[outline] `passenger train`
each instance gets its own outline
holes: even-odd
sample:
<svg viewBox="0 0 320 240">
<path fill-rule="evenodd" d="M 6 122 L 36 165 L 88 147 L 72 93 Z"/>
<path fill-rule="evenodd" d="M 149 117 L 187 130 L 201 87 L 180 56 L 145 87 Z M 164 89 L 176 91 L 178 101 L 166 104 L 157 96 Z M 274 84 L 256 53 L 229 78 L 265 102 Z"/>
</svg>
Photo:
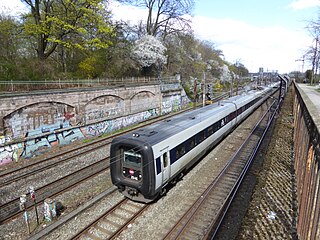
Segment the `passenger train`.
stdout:
<svg viewBox="0 0 320 240">
<path fill-rule="evenodd" d="M 279 82 L 272 85 L 258 88 L 260 90 L 252 90 L 237 96 L 188 112 L 186 112 L 113 139 L 110 151 L 110 167 L 112 183 L 127 197 L 133 200 L 147 203 L 155 200 L 165 192 L 168 184 L 176 181 L 225 135 L 231 131 L 234 127 L 251 113 L 279 88 Z"/>
</svg>

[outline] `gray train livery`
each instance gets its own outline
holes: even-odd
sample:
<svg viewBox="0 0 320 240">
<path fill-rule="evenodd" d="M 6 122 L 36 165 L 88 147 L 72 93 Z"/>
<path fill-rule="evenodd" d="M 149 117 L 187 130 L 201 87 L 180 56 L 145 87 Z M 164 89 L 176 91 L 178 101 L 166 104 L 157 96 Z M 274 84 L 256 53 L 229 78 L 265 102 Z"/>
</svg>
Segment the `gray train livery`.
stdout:
<svg viewBox="0 0 320 240">
<path fill-rule="evenodd" d="M 118 187 L 119 191 L 132 200 L 142 202 L 150 202 L 155 200 L 165 192 L 169 184 L 176 181 L 223 137 L 252 112 L 256 108 L 278 89 L 279 83 L 268 86 L 261 87 L 257 90 L 252 90 L 247 92 L 198 109 L 180 114 L 113 139 L 110 151 L 110 167 L 112 183 Z"/>
</svg>

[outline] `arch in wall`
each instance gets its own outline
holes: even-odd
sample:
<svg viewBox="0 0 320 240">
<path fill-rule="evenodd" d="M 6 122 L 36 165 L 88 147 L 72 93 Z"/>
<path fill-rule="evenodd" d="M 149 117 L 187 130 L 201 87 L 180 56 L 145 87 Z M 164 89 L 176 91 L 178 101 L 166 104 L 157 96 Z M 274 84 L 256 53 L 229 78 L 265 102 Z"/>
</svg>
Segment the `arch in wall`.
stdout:
<svg viewBox="0 0 320 240">
<path fill-rule="evenodd" d="M 125 100 L 122 98 L 116 95 L 109 94 L 107 95 L 103 95 L 95 98 L 91 100 L 86 104 L 84 108 L 85 120 L 86 124 L 88 124 L 110 118 L 121 116 L 125 113 Z"/>
<path fill-rule="evenodd" d="M 131 112 L 139 112 L 144 111 L 150 109 L 158 108 L 160 103 L 159 104 L 160 101 L 157 95 L 150 91 L 141 91 L 136 93 L 130 98 L 131 108 Z"/>
<path fill-rule="evenodd" d="M 68 104 L 61 102 L 49 101 L 47 102 L 42 102 L 30 104 L 17 109 L 4 117 L 3 119 L 4 123 L 4 132 L 6 136 L 13 139 L 18 138 L 35 135 L 43 133 L 50 132 L 59 129 L 65 128 L 76 125 L 76 114 L 75 107 Z"/>
</svg>

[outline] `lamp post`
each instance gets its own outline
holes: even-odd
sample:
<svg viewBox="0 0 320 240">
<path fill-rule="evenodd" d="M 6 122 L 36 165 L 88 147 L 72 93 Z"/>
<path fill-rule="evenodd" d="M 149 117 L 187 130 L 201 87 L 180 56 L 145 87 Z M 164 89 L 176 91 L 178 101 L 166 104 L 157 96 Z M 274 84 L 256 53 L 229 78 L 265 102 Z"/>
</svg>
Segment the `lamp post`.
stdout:
<svg viewBox="0 0 320 240">
<path fill-rule="evenodd" d="M 202 96 L 203 100 L 203 108 L 205 105 L 205 99 L 206 85 L 206 71 L 204 71 L 203 76 L 203 98 Z"/>
<path fill-rule="evenodd" d="M 304 65 L 305 59 L 305 55 L 303 55 L 302 59 L 298 59 L 294 61 L 298 62 L 302 62 L 302 67 L 301 72 L 303 75 L 304 71 Z"/>
</svg>

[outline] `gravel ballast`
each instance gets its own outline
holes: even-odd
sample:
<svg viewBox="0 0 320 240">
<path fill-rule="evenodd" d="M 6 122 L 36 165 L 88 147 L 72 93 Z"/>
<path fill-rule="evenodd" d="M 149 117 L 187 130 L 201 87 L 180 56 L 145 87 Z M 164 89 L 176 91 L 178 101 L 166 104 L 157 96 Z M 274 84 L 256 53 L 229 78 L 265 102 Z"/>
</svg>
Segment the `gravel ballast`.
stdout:
<svg viewBox="0 0 320 240">
<path fill-rule="evenodd" d="M 122 239 L 162 239 L 174 224 L 191 205 L 196 198 L 197 198 L 219 173 L 249 133 L 262 113 L 258 113 L 251 116 L 235 131 L 226 138 L 215 148 L 180 181 L 163 197 L 156 202 L 151 204 L 147 211 L 132 224 L 117 238 Z M 112 185 L 110 179 L 109 174 L 102 174 L 89 183 L 83 183 L 76 188 L 56 198 L 64 204 L 67 209 L 64 214 L 69 212 L 93 197 L 88 193 L 99 194 L 103 188 L 105 189 Z M 101 214 L 101 211 L 108 209 L 112 204 L 123 197 L 119 192 L 112 197 L 101 201 L 101 205 L 92 207 L 90 213 L 84 213 L 43 238 L 44 239 L 71 239 L 76 230 L 80 230 L 87 223 Z M 8 239 L 25 239 L 29 236 L 25 233 L 25 228 L 22 217 L 5 226 L 0 226 L 0 234 Z M 250 239 L 253 235 L 246 235 L 246 230 L 241 231 L 243 239 Z M 278 176 L 291 177 L 291 171 L 289 175 L 283 171 L 274 175 Z M 289 187 L 280 185 L 275 188 Z M 271 184 L 273 180 L 269 180 L 267 186 Z M 269 209 L 265 209 L 269 213 L 273 216 Z M 280 167 L 276 165 L 274 168 Z"/>
</svg>

